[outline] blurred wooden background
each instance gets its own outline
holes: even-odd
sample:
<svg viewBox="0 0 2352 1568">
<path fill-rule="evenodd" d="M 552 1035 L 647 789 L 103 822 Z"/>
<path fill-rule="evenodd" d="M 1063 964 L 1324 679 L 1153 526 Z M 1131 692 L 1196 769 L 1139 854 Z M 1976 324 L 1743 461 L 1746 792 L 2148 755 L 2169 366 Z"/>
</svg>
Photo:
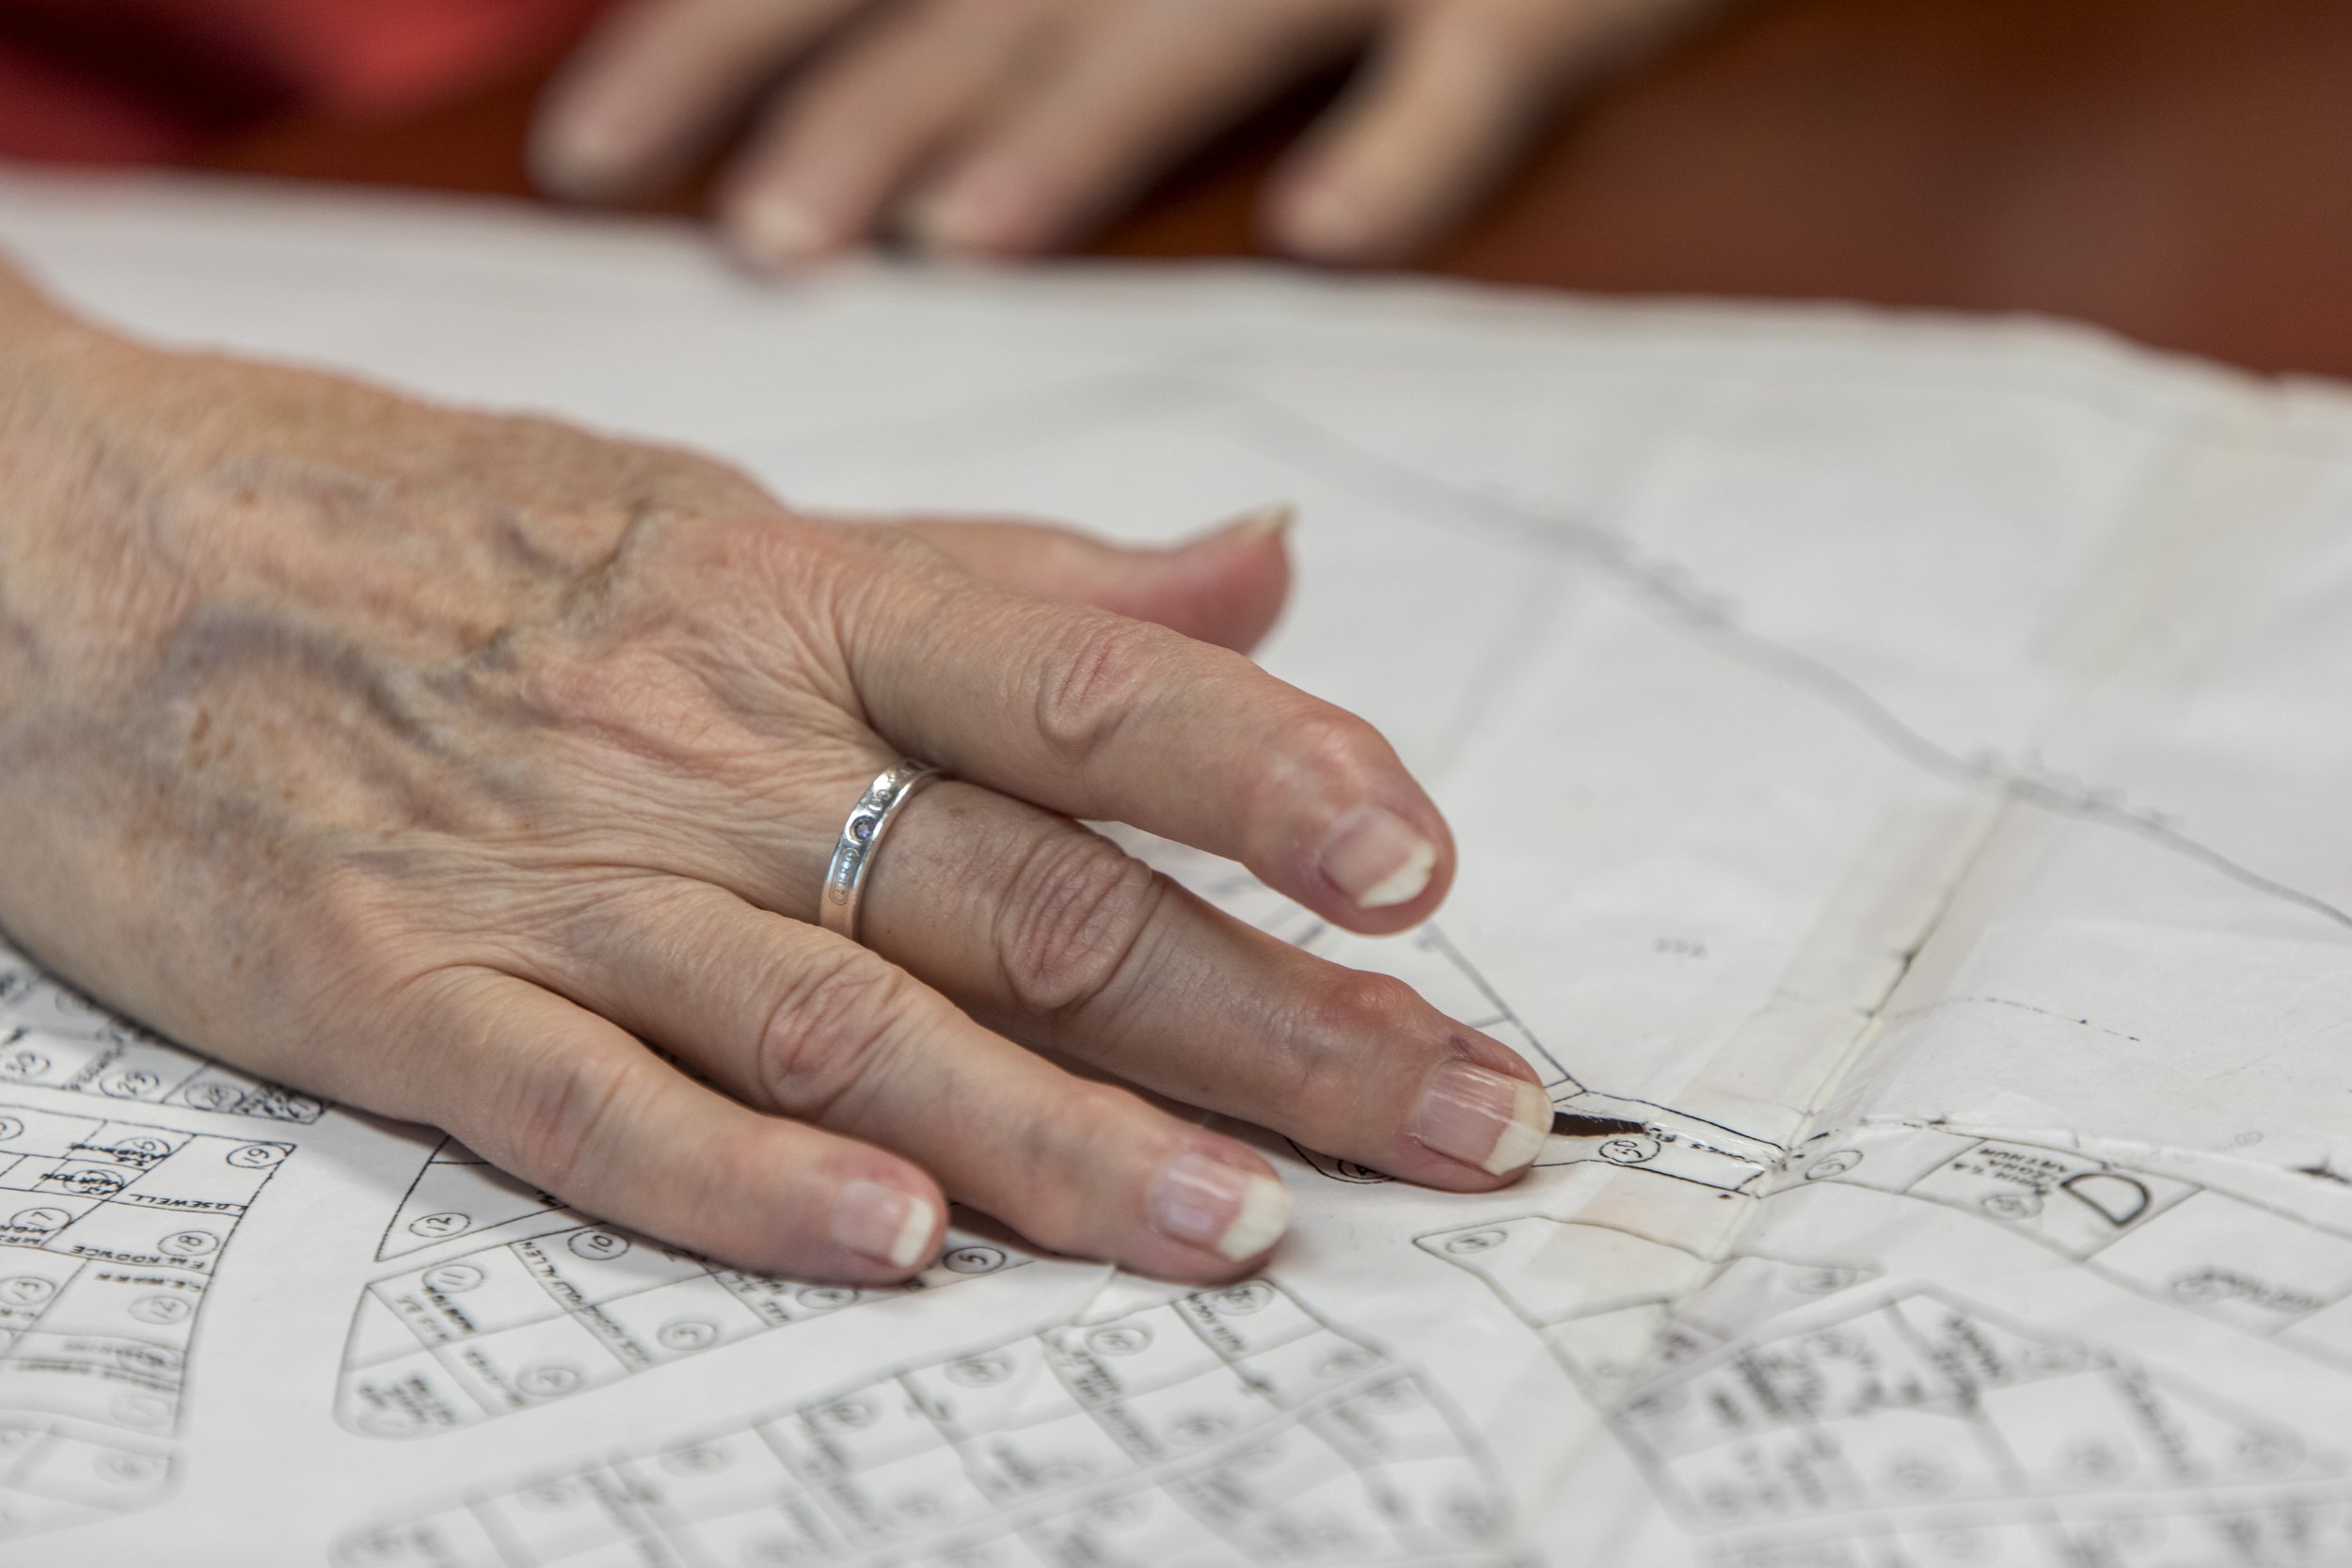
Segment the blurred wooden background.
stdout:
<svg viewBox="0 0 2352 1568">
<path fill-rule="evenodd" d="M 2063 314 L 2256 369 L 2352 374 L 2352 5 L 2348 0 L 1759 0 L 1591 95 L 1566 112 L 1522 172 L 1424 266 L 1438 273 L 1591 291 L 1808 297 Z M 525 196 L 521 149 L 532 98 L 550 60 L 423 114 L 368 126 L 291 121 L 240 135 L 203 157 L 216 168 Z M 1106 253 L 1168 257 L 1249 253 L 1248 198 L 1280 139 L 1314 107 L 1302 93 L 1183 168 L 1094 247 Z M 664 203 L 691 209 L 691 189 Z"/>
</svg>

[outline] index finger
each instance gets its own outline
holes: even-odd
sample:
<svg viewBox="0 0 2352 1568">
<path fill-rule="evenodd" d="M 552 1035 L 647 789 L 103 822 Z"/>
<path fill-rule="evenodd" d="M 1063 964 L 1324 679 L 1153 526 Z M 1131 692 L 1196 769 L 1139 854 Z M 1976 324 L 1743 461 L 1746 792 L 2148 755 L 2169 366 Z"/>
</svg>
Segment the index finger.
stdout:
<svg viewBox="0 0 2352 1568">
<path fill-rule="evenodd" d="M 971 780 L 1076 817 L 1119 820 L 1247 864 L 1259 878 L 1333 921 L 1366 932 L 1401 930 L 1434 910 L 1452 876 L 1453 846 L 1443 818 L 1380 734 L 1361 719 L 1275 678 L 1237 653 L 1100 610 L 1030 598 L 961 578 L 908 594 L 904 575 L 895 575 L 894 592 L 869 595 L 845 619 L 843 646 L 870 725 L 899 747 Z"/>
</svg>

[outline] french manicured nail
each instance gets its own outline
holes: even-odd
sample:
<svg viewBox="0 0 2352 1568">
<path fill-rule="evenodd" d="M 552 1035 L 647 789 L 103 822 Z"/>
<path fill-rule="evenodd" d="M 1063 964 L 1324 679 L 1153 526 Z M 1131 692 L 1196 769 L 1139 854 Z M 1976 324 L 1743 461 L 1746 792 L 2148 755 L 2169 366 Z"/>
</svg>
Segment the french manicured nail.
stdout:
<svg viewBox="0 0 2352 1568">
<path fill-rule="evenodd" d="M 734 214 L 731 226 L 737 244 L 753 261 L 770 266 L 785 266 L 809 260 L 822 253 L 828 241 L 824 228 L 804 206 L 787 198 L 771 195 L 745 199 Z"/>
<path fill-rule="evenodd" d="M 1535 1085 L 1464 1062 L 1448 1061 L 1431 1069 L 1419 1103 L 1414 1134 L 1424 1146 L 1498 1176 L 1529 1164 L 1542 1148 L 1551 1126 L 1553 1108 L 1548 1096 Z"/>
<path fill-rule="evenodd" d="M 1253 510 L 1225 523 L 1205 537 L 1227 539 L 1239 542 L 1254 542 L 1283 533 L 1293 525 L 1297 515 L 1295 507 L 1288 501 L 1277 501 Z"/>
<path fill-rule="evenodd" d="M 835 1198 L 832 1222 L 833 1239 L 844 1248 L 896 1269 L 910 1269 L 925 1258 L 938 1225 L 937 1210 L 930 1202 L 886 1184 L 858 1179 L 845 1184 Z"/>
<path fill-rule="evenodd" d="M 1319 860 L 1323 873 L 1361 909 L 1379 909 L 1411 901 L 1427 889 L 1437 864 L 1438 848 L 1396 814 L 1375 805 L 1363 805 L 1344 814 L 1330 831 Z"/>
<path fill-rule="evenodd" d="M 1295 1203 L 1288 1190 L 1276 1179 L 1230 1166 L 1201 1154 L 1185 1153 L 1169 1160 L 1156 1179 L 1148 1198 L 1151 1223 L 1161 1234 L 1189 1244 L 1210 1249 L 1237 1263 L 1265 1252 L 1288 1227 Z"/>
</svg>

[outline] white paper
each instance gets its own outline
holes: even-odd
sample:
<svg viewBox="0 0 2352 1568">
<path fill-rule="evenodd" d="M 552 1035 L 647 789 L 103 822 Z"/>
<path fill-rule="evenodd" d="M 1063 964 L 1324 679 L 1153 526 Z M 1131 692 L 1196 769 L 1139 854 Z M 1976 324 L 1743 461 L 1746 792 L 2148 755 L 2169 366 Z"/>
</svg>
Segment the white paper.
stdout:
<svg viewBox="0 0 2352 1568">
<path fill-rule="evenodd" d="M 773 288 L 734 277 L 688 232 L 415 203 L 26 179 L 0 188 L 0 238 L 76 302 L 140 332 L 355 370 L 450 400 L 526 407 L 720 451 L 811 506 L 1021 510 L 1158 539 L 1282 497 L 1301 506 L 1299 592 L 1265 662 L 1382 725 L 1449 812 L 1463 850 L 1457 889 L 1433 927 L 1384 942 L 1324 928 L 1230 868 L 1162 845 L 1136 846 L 1237 912 L 1343 962 L 1391 971 L 1529 1055 L 1571 1117 L 1526 1182 L 1488 1197 L 1424 1193 L 1259 1135 L 1300 1200 L 1295 1228 L 1259 1281 L 1198 1294 L 1044 1256 L 974 1215 L 915 1290 L 867 1292 L 740 1275 L 574 1215 L 442 1139 L 259 1084 L 119 1023 L 10 960 L 1 992 L 0 1350 L 0 1561 L 590 1567 L 624 1563 L 1701 1565 L 1705 1568 L 2193 1568 L 2352 1561 L 2352 400 L 2140 355 L 2077 329 L 1804 309 L 1601 305 L 1227 268 L 1054 267 L 996 276 L 855 267 Z"/>
</svg>

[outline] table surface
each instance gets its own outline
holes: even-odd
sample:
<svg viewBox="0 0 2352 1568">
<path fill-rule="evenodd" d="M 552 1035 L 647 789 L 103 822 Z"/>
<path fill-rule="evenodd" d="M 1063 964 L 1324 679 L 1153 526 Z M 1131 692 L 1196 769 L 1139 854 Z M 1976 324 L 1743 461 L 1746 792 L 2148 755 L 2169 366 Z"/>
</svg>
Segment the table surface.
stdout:
<svg viewBox="0 0 2352 1568">
<path fill-rule="evenodd" d="M 1598 292 L 1814 298 L 2065 315 L 2260 370 L 2352 374 L 2352 5 L 2324 0 L 1756 0 L 1581 100 L 1549 131 L 1525 167 L 1421 269 L 1467 277 Z M 399 122 L 354 125 L 292 120 L 236 140 L 205 160 L 217 169 L 527 196 L 521 148 L 544 63 Z M 1303 93 L 1195 159 L 1090 247 L 1104 254 L 1160 257 L 1251 254 L 1250 199 L 1278 146 L 1314 107 Z M 691 185 L 659 203 L 691 211 L 702 198 Z"/>
</svg>

